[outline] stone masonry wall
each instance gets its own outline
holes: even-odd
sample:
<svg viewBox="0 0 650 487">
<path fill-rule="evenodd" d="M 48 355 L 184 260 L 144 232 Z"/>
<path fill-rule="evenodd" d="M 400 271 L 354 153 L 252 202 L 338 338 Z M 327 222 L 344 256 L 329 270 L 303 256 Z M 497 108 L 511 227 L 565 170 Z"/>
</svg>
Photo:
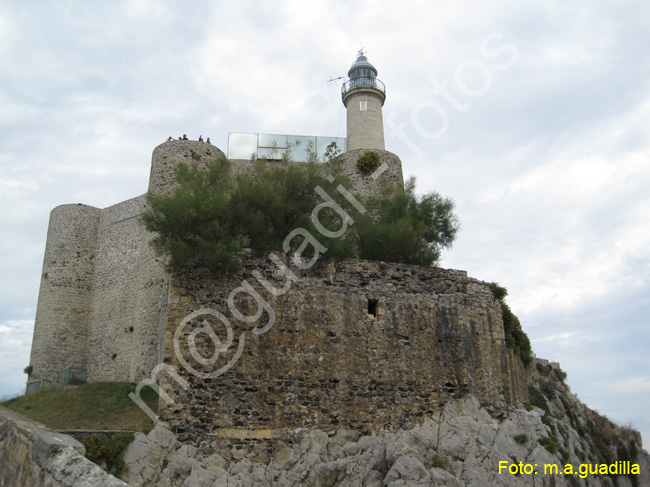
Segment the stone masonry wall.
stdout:
<svg viewBox="0 0 650 487">
<path fill-rule="evenodd" d="M 364 432 L 395 428 L 431 415 L 450 399 L 472 394 L 493 410 L 503 410 L 508 403 L 527 398 L 525 389 L 511 389 L 500 307 L 486 284 L 469 278 L 461 271 L 351 260 L 316 266 L 296 280 L 285 295 L 273 296 L 250 274 L 257 269 L 274 288 L 281 288 L 287 283 L 282 272 L 266 258 L 249 258 L 241 275 L 214 281 L 198 268 L 171 277 L 164 362 L 174 368 L 191 385 L 186 389 L 170 375 L 164 373 L 161 382 L 176 400 L 171 406 L 161 401 L 160 416 L 184 439 L 208 434 L 234 438 L 272 438 L 276 431 L 315 426 L 324 427 L 342 426 Z M 227 304 L 229 294 L 241 285 L 245 278 L 273 308 L 276 322 L 261 334 L 252 332 L 267 325 L 270 311 L 265 310 L 256 322 L 245 324 L 235 317 Z M 185 317 L 200 309 L 215 309 L 227 317 L 234 333 L 228 341 L 224 324 L 203 312 L 179 331 L 179 356 L 175 351 L 174 336 Z M 232 359 L 243 338 L 242 354 L 224 374 L 211 378 L 194 376 L 178 361 L 180 356 L 201 374 L 214 373 Z M 244 316 L 256 315 L 258 304 L 246 292 L 235 295 L 234 304 Z M 228 352 L 215 358 L 215 341 L 205 332 L 207 323 L 222 344 L 233 343 Z"/>
<path fill-rule="evenodd" d="M 137 381 L 149 376 L 153 367 L 159 362 L 158 344 L 161 339 L 160 318 L 165 273 L 163 259 L 156 257 L 149 243 L 151 236 L 138 219 L 146 207 L 146 199 L 143 195 L 102 210 L 99 224 L 88 341 L 89 353 L 87 363 L 89 382 L 120 380 Z"/>
<path fill-rule="evenodd" d="M 360 156 L 367 152 L 367 149 L 359 149 L 346 152 L 340 155 L 338 160 L 341 165 L 344 174 L 352 181 L 355 192 L 364 197 L 374 195 L 378 195 L 383 181 L 388 181 L 403 187 L 404 183 L 401 161 L 398 156 L 388 151 L 372 149 L 380 155 L 379 167 L 385 167 L 377 177 L 373 174 L 363 174 L 357 167 L 357 162 Z"/>
</svg>

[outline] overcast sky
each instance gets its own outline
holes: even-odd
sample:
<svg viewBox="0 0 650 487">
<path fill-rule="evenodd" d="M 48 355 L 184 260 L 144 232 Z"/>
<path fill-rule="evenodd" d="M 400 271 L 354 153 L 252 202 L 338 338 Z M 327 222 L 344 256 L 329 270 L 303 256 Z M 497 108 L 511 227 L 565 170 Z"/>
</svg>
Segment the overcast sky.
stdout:
<svg viewBox="0 0 650 487">
<path fill-rule="evenodd" d="M 631 421 L 650 443 L 650 147 L 650 4 L 645 0 L 608 2 L 595 0 L 555 1 L 313 1 L 75 1 L 3 0 L 0 9 L 0 397 L 24 389 L 49 213 L 56 205 L 79 202 L 102 208 L 146 192 L 152 150 L 170 136 L 208 137 L 226 152 L 228 132 L 257 132 L 345 137 L 345 113 L 340 97 L 340 83 L 327 80 L 345 75 L 362 43 L 388 89 L 384 111 L 386 148 L 401 157 L 405 174 L 417 177 L 419 193 L 436 191 L 455 200 L 462 229 L 453 249 L 444 253 L 441 266 L 467 270 L 471 277 L 498 282 L 509 290 L 508 302 L 530 337 L 537 356 L 562 363 L 573 391 L 587 404 L 621 424 Z"/>
</svg>

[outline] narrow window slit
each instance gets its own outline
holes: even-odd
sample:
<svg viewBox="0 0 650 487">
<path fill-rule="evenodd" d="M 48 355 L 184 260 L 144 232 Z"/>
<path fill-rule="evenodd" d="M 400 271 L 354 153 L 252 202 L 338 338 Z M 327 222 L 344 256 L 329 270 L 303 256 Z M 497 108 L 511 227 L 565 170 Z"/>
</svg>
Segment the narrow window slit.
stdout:
<svg viewBox="0 0 650 487">
<path fill-rule="evenodd" d="M 379 299 L 373 298 L 369 298 L 368 301 L 368 314 L 374 316 L 372 317 L 377 317 L 377 314 Z"/>
</svg>

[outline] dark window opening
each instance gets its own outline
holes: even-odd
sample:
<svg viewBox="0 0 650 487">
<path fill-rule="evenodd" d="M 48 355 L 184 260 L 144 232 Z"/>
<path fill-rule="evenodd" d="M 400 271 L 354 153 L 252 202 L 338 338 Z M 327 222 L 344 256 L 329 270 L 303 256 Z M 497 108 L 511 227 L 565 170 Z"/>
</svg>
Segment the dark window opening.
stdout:
<svg viewBox="0 0 650 487">
<path fill-rule="evenodd" d="M 369 298 L 368 301 L 368 314 L 374 316 L 376 318 L 377 314 L 379 299 Z"/>
</svg>

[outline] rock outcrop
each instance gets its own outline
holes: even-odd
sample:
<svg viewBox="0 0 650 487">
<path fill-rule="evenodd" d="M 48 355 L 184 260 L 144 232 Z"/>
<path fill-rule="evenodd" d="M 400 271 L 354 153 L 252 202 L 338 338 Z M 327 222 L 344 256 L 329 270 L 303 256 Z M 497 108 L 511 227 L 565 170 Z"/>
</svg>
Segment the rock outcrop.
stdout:
<svg viewBox="0 0 650 487">
<path fill-rule="evenodd" d="M 48 429 L 38 423 L 31 421 L 4 408 L 0 408 L 0 486 L 15 487 L 19 486 L 32 487 L 127 487 L 125 483 L 105 472 L 99 467 L 85 458 L 83 445 L 71 437 Z"/>
</svg>

